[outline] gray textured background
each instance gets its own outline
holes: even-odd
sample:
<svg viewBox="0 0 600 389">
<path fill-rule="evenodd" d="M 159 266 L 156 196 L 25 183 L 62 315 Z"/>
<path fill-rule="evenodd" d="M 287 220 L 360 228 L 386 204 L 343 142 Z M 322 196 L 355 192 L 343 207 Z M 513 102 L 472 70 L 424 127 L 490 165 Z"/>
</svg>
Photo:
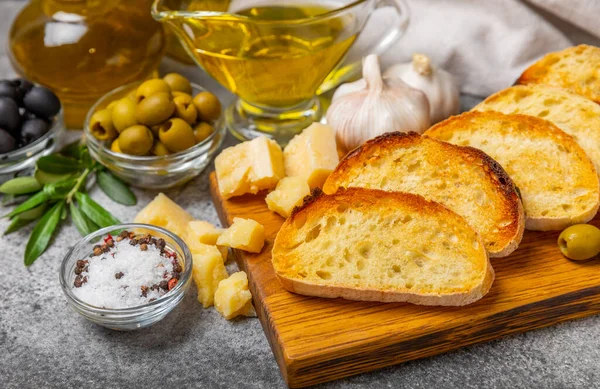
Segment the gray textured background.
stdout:
<svg viewBox="0 0 600 389">
<path fill-rule="evenodd" d="M 89 323 L 69 308 L 60 288 L 58 277 L 58 269 L 63 256 L 79 235 L 72 225 L 65 225 L 47 252 L 29 270 L 22 265 L 22 256 L 29 229 L 0 239 L 0 277 L 3 281 L 0 287 L 0 388 L 94 388 L 117 387 L 140 388 L 157 387 L 248 388 L 281 388 L 285 386 L 258 319 L 244 319 L 226 322 L 213 308 L 205 310 L 196 302 L 194 286 L 179 307 L 161 322 L 148 329 L 125 333 L 112 331 Z M 599 386 L 600 336 L 600 317 L 591 317 L 430 358 L 318 386 L 324 388 L 590 388 Z M 218 223 L 208 192 L 206 172 L 188 185 L 166 193 L 195 217 Z M 137 191 L 139 205 L 135 207 L 117 206 L 97 190 L 92 193 L 93 197 L 123 220 L 128 222 L 156 193 Z M 10 22 L 22 2 L 0 1 L 0 38 L 4 43 Z M 195 79 L 216 91 L 217 86 L 195 69 L 184 69 Z M 12 75 L 4 50 L 0 54 L 0 78 Z M 4 230 L 8 222 L 0 219 L 0 230 Z M 176 65 L 165 63 L 164 69 L 171 69 Z M 231 98 L 220 89 L 222 98 Z M 230 272 L 235 269 L 235 264 L 228 264 Z"/>
</svg>

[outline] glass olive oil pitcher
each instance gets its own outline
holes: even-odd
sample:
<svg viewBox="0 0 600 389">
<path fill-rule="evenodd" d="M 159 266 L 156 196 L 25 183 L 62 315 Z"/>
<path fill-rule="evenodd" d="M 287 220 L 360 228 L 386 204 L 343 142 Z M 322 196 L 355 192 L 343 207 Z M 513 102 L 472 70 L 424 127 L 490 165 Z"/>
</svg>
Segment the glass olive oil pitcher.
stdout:
<svg viewBox="0 0 600 389">
<path fill-rule="evenodd" d="M 247 140 L 264 134 L 283 144 L 311 123 L 320 119 L 321 112 L 316 93 L 325 80 L 331 86 L 347 78 L 356 64 L 340 67 L 340 63 L 361 32 L 371 12 L 378 7 L 386 6 L 403 20 L 393 31 L 384 31 L 381 41 L 387 43 L 376 48 L 379 52 L 391 44 L 405 23 L 407 13 L 402 0 L 387 1 L 371 0 L 278 1 L 264 0 L 154 0 L 152 16 L 171 27 L 196 63 L 239 98 L 225 112 L 225 125 L 239 140 Z"/>
</svg>

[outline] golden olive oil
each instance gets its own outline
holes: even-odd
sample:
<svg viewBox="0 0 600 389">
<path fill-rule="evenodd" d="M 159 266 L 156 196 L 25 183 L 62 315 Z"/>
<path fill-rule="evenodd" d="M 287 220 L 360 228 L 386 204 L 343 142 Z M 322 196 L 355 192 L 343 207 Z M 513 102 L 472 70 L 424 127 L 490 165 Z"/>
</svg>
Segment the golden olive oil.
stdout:
<svg viewBox="0 0 600 389">
<path fill-rule="evenodd" d="M 158 68 L 164 50 L 165 40 L 162 26 L 153 19 L 150 12 L 151 0 L 31 0 L 13 22 L 9 43 L 12 62 L 18 73 L 55 91 L 63 103 L 67 125 L 72 128 L 81 128 L 85 117 L 92 104 L 101 96 L 113 89 L 127 83 L 147 78 Z"/>
<path fill-rule="evenodd" d="M 344 14 L 329 18 L 321 18 L 317 16 L 333 10 L 322 5 L 285 6 L 255 7 L 236 11 L 235 14 L 179 18 L 169 20 L 186 44 L 191 47 L 195 60 L 211 75 L 246 102 L 261 107 L 292 107 L 313 98 L 319 86 L 343 57 L 356 38 L 352 15 Z"/>
</svg>

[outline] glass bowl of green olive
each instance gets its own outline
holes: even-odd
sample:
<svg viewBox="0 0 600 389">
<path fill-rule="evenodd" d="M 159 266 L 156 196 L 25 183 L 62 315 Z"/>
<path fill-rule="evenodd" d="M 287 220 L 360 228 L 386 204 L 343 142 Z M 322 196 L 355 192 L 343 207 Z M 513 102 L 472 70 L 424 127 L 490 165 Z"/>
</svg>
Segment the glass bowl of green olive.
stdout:
<svg viewBox="0 0 600 389">
<path fill-rule="evenodd" d="M 161 190 L 182 184 L 192 179 L 205 169 L 220 147 L 225 137 L 225 128 L 222 124 L 222 107 L 217 97 L 200 86 L 192 83 L 179 74 L 171 73 L 162 78 L 128 84 L 111 91 L 100 99 L 89 111 L 84 126 L 85 137 L 91 156 L 131 186 Z"/>
</svg>

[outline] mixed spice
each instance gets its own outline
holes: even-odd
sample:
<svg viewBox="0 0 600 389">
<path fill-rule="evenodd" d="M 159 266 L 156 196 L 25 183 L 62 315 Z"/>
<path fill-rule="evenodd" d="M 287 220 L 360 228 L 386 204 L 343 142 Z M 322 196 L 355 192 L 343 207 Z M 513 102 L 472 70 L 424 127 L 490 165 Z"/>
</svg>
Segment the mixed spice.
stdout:
<svg viewBox="0 0 600 389">
<path fill-rule="evenodd" d="M 104 238 L 104 243 L 93 248 L 93 253 L 86 259 L 78 260 L 74 271 L 76 275 L 73 285 L 73 293 L 81 300 L 91 305 L 107 308 L 125 308 L 139 306 L 155 300 L 165 294 L 176 286 L 183 270 L 176 253 L 167 248 L 165 240 L 148 234 L 137 235 L 129 231 L 123 231 L 114 239 L 110 234 Z"/>
</svg>

